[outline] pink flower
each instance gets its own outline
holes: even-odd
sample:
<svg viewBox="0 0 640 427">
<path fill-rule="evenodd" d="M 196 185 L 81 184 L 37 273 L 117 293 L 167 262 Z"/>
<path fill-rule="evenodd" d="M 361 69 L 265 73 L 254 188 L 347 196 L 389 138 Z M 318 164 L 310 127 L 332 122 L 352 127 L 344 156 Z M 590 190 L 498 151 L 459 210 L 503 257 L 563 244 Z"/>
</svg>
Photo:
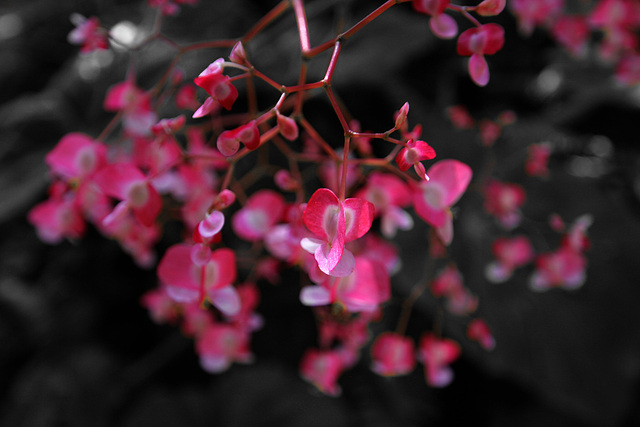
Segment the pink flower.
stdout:
<svg viewBox="0 0 640 427">
<path fill-rule="evenodd" d="M 430 181 L 422 181 L 416 186 L 413 197 L 413 203 L 416 213 L 423 219 L 434 227 L 442 241 L 448 245 L 452 241 L 453 235 L 452 217 L 449 208 L 458 201 L 471 181 L 472 171 L 468 165 L 456 160 L 441 160 L 431 166 L 427 173 L 430 177 Z"/>
<path fill-rule="evenodd" d="M 425 367 L 425 376 L 427 384 L 433 387 L 444 387 L 450 384 L 453 379 L 453 372 L 449 365 L 455 361 L 460 356 L 461 350 L 457 342 L 450 339 L 436 337 L 433 333 L 426 333 L 422 338 L 419 345 L 419 358 L 423 363 Z"/>
<path fill-rule="evenodd" d="M 485 86 L 489 80 L 489 70 L 484 55 L 490 55 L 494 54 L 502 48 L 504 44 L 504 30 L 500 25 L 496 24 L 490 23 L 464 31 L 459 37 L 457 43 L 457 54 L 464 56 L 470 56 L 469 65 L 469 73 L 473 81 L 480 86 Z"/>
<path fill-rule="evenodd" d="M 446 111 L 450 120 L 455 128 L 460 129 L 473 129 L 475 125 L 475 121 L 470 115 L 468 110 L 465 106 L 461 105 L 447 107 Z"/>
<path fill-rule="evenodd" d="M 262 239 L 268 233 L 271 228 L 281 220 L 285 210 L 285 201 L 282 195 L 272 190 L 265 189 L 257 192 L 250 196 L 243 208 L 236 212 L 232 218 L 232 226 L 235 233 L 243 239 L 250 241 L 257 241 Z"/>
<path fill-rule="evenodd" d="M 213 323 L 196 340 L 196 351 L 199 356 L 201 365 L 204 370 L 211 373 L 218 373 L 227 370 L 233 362 L 248 363 L 252 361 L 253 357 L 249 349 L 249 337 L 246 331 L 233 325 L 218 323 Z"/>
<path fill-rule="evenodd" d="M 404 148 L 400 151 L 396 157 L 396 162 L 398 165 L 400 170 L 404 171 L 408 170 L 412 165 L 417 173 L 423 180 L 429 180 L 429 178 L 426 174 L 424 166 L 420 161 L 434 159 L 436 156 L 435 150 L 425 142 L 420 140 L 409 140 Z"/>
<path fill-rule="evenodd" d="M 514 228 L 521 222 L 521 215 L 520 208 L 526 199 L 526 194 L 524 188 L 518 184 L 510 183 L 504 183 L 494 179 L 490 180 L 485 189 L 485 195 L 484 208 L 486 212 L 494 216 L 503 227 L 509 230 Z"/>
<path fill-rule="evenodd" d="M 158 324 L 169 323 L 175 323 L 179 317 L 179 304 L 169 297 L 164 287 L 159 287 L 146 292 L 141 298 L 140 303 L 147 309 L 152 320 Z"/>
<path fill-rule="evenodd" d="M 345 243 L 352 241 L 361 237 L 370 229 L 373 219 L 375 210 L 373 204 L 365 200 L 357 198 L 350 198 L 342 201 L 330 190 L 326 188 L 320 188 L 313 194 L 306 207 L 303 216 L 303 221 L 310 231 L 320 238 L 303 238 L 300 245 L 308 252 L 313 254 L 321 271 L 326 274 L 338 277 L 348 276 L 353 270 L 355 263 L 353 254 L 344 248 Z"/>
<path fill-rule="evenodd" d="M 106 163 L 106 153 L 107 149 L 105 145 L 99 142 L 95 141 L 87 135 L 80 133 L 69 133 L 62 138 L 58 143 L 55 148 L 46 155 L 45 161 L 53 173 L 66 180 L 77 178 L 83 178 L 92 174 Z"/>
<path fill-rule="evenodd" d="M 584 57 L 586 54 L 587 43 L 589 39 L 590 33 L 586 20 L 582 17 L 578 16 L 562 16 L 554 22 L 552 29 L 552 33 L 555 38 L 568 52 L 577 57 Z"/>
<path fill-rule="evenodd" d="M 413 219 L 407 212 L 402 209 L 411 203 L 412 196 L 410 187 L 406 183 L 396 176 L 391 174 L 377 172 L 373 172 L 368 177 L 366 187 L 356 193 L 356 197 L 362 198 L 371 202 L 374 206 L 376 216 L 381 216 L 381 230 L 383 235 L 388 238 L 394 237 L 398 228 L 403 230 L 407 230 L 413 228 Z"/>
<path fill-rule="evenodd" d="M 462 276 L 457 268 L 453 265 L 448 265 L 434 280 L 431 286 L 432 293 L 437 297 L 446 297 L 447 309 L 452 313 L 458 315 L 464 315 L 472 313 L 476 310 L 478 303 L 478 299 L 468 291 L 464 285 Z"/>
<path fill-rule="evenodd" d="M 415 353 L 415 346 L 412 339 L 392 332 L 387 332 L 379 335 L 371 346 L 372 370 L 380 375 L 387 376 L 391 376 L 404 375 L 410 373 L 415 367 L 416 362 Z"/>
<path fill-rule="evenodd" d="M 455 37 L 458 30 L 456 21 L 450 16 L 444 13 L 450 3 L 450 0 L 413 0 L 412 5 L 417 12 L 431 16 L 429 23 L 432 32 L 439 38 L 448 39 Z"/>
<path fill-rule="evenodd" d="M 528 156 L 525 162 L 525 171 L 529 176 L 536 177 L 547 177 L 549 174 L 548 164 L 551 153 L 551 147 L 549 143 L 544 142 L 537 144 L 532 144 L 527 147 Z"/>
<path fill-rule="evenodd" d="M 217 138 L 217 148 L 224 156 L 228 157 L 234 154 L 238 151 L 241 142 L 250 150 L 254 150 L 258 148 L 260 144 L 260 134 L 255 120 L 253 120 L 232 130 L 223 131 Z"/>
<path fill-rule="evenodd" d="M 152 226 L 162 207 L 162 201 L 157 191 L 149 182 L 148 178 L 136 167 L 127 163 L 117 163 L 105 167 L 96 173 L 94 179 L 96 183 L 105 194 L 121 201 L 109 215 L 103 219 L 103 224 L 120 220 L 130 209 L 138 221 L 145 226 Z"/>
<path fill-rule="evenodd" d="M 177 302 L 196 302 L 201 303 L 208 299 L 217 308 L 226 315 L 231 316 L 236 315 L 240 308 L 240 301 L 236 290 L 232 285 L 236 278 L 235 252 L 227 248 L 222 248 L 212 251 L 202 244 L 191 245 L 187 244 L 178 244 L 170 247 L 165 253 L 158 266 L 157 273 L 160 280 L 166 285 L 168 294 Z"/>
<path fill-rule="evenodd" d="M 151 128 L 157 121 L 157 114 L 152 110 L 151 101 L 149 95 L 136 86 L 134 82 L 128 80 L 116 84 L 109 89 L 104 100 L 104 109 L 107 111 L 118 111 L 123 113 L 123 124 L 126 131 L 135 136 L 144 136 L 149 134 Z"/>
<path fill-rule="evenodd" d="M 238 96 L 238 92 L 228 76 L 222 74 L 224 67 L 224 58 L 219 58 L 208 66 L 199 76 L 194 79 L 195 84 L 205 90 L 210 96 L 200 108 L 193 115 L 194 118 L 202 117 L 210 112 L 213 108 L 211 104 L 214 100 L 221 104 L 225 109 L 230 110 Z"/>
<path fill-rule="evenodd" d="M 308 349 L 304 354 L 300 363 L 300 372 L 302 377 L 307 381 L 311 383 L 321 391 L 331 396 L 337 396 L 341 394 L 341 389 L 337 381 L 343 370 L 343 363 L 342 358 L 338 352 L 334 350 L 328 350 Z"/>
<path fill-rule="evenodd" d="M 537 291 L 545 291 L 554 287 L 561 287 L 567 289 L 576 289 L 582 286 L 586 278 L 585 272 L 587 263 L 586 258 L 580 253 L 569 247 L 562 247 L 555 251 L 539 255 L 536 261 L 536 269 L 530 279 L 529 285 L 532 290 Z"/>
<path fill-rule="evenodd" d="M 526 236 L 517 236 L 512 238 L 499 238 L 494 241 L 492 245 L 492 252 L 496 260 L 488 265 L 485 271 L 487 279 L 495 283 L 500 283 L 509 279 L 512 275 L 515 269 L 525 265 L 532 261 L 535 254 L 530 242 Z"/>
<path fill-rule="evenodd" d="M 65 238 L 78 239 L 85 233 L 86 225 L 79 208 L 74 199 L 68 195 L 56 196 L 52 197 L 45 201 L 38 204 L 30 210 L 27 217 L 30 223 L 35 227 L 39 238 L 43 241 L 52 244 L 59 243 Z"/>
<path fill-rule="evenodd" d="M 318 306 L 336 303 L 341 303 L 349 312 L 371 312 L 376 310 L 381 304 L 389 299 L 391 295 L 389 277 L 383 266 L 364 257 L 356 257 L 353 272 L 346 277 L 327 277 L 320 286 L 308 286 L 301 289 L 300 299 L 303 304 L 311 306 Z"/>
<path fill-rule="evenodd" d="M 528 0 L 511 0 L 509 3 L 512 11 L 518 20 L 520 31 L 526 35 L 530 35 L 536 26 L 552 22 L 561 14 L 564 7 L 564 0 L 538 0 L 534 1 Z"/>
<path fill-rule="evenodd" d="M 479 342 L 482 347 L 486 350 L 493 350 L 495 347 L 495 341 L 488 326 L 485 321 L 479 318 L 476 318 L 470 322 L 467 328 L 467 335 L 469 339 L 475 341 Z"/>
<path fill-rule="evenodd" d="M 100 25 L 100 23 L 97 17 L 86 18 L 79 14 L 71 14 L 71 21 L 76 27 L 69 33 L 67 38 L 69 43 L 76 45 L 81 45 L 81 53 L 88 53 L 97 50 L 101 50 L 108 49 L 109 45 L 107 33 Z"/>
</svg>

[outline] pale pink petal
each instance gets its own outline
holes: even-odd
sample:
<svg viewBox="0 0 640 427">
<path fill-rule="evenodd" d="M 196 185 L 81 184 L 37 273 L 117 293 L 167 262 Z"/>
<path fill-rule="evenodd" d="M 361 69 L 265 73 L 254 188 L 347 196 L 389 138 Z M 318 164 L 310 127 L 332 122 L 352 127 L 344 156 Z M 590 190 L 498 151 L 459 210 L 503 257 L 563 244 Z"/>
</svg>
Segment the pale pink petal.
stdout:
<svg viewBox="0 0 640 427">
<path fill-rule="evenodd" d="M 483 54 L 474 54 L 470 57 L 468 66 L 470 75 L 473 81 L 479 86 L 485 86 L 488 84 L 490 75 L 488 66 Z"/>
<path fill-rule="evenodd" d="M 217 266 L 217 272 L 215 280 L 207 288 L 222 288 L 235 282 L 237 275 L 235 252 L 228 248 L 221 248 L 215 250 L 212 255 L 211 261 Z"/>
<path fill-rule="evenodd" d="M 457 160 L 451 159 L 442 160 L 434 164 L 429 168 L 428 173 L 431 179 L 430 183 L 435 181 L 444 188 L 444 192 L 445 196 L 443 202 L 443 206 L 451 206 L 456 203 L 466 190 L 472 178 L 472 169 L 467 165 Z"/>
<path fill-rule="evenodd" d="M 159 264 L 157 271 L 158 277 L 165 285 L 180 289 L 196 292 L 196 297 L 199 290 L 200 268 L 194 265 L 191 259 L 191 249 L 192 245 L 186 244 L 178 244 L 172 246 L 166 251 Z"/>
<path fill-rule="evenodd" d="M 217 289 L 211 289 L 207 292 L 212 304 L 226 316 L 234 316 L 240 311 L 241 305 L 240 297 L 236 289 L 232 285 Z"/>
<path fill-rule="evenodd" d="M 458 32 L 458 27 L 456 22 L 454 18 L 444 13 L 442 13 L 431 17 L 429 21 L 429 25 L 433 34 L 440 38 L 445 39 L 450 39 L 456 36 Z"/>
<path fill-rule="evenodd" d="M 214 98 L 208 97 L 200 107 L 196 110 L 192 116 L 194 118 L 200 118 L 205 116 L 218 109 L 220 105 Z"/>
<path fill-rule="evenodd" d="M 361 237 L 369 231 L 375 214 L 375 209 L 372 203 L 366 200 L 359 198 L 350 198 L 345 200 L 343 204 L 345 220 L 345 235 L 344 239 L 345 243 Z"/>
<path fill-rule="evenodd" d="M 355 260 L 354 256 L 352 252 L 346 249 L 345 248 L 338 263 L 330 272 L 330 275 L 334 277 L 346 277 L 350 275 L 354 270 L 355 264 Z"/>
<path fill-rule="evenodd" d="M 321 286 L 312 285 L 314 286 L 307 286 L 302 289 L 300 293 L 300 300 L 302 304 L 309 306 L 318 306 L 327 305 L 331 303 L 330 299 L 330 295 L 329 291 L 325 288 Z"/>
<path fill-rule="evenodd" d="M 225 219 L 224 215 L 220 211 L 214 210 L 201 221 L 198 225 L 198 231 L 202 237 L 206 238 L 210 238 L 220 232 L 224 225 Z"/>
<path fill-rule="evenodd" d="M 300 242 L 300 246 L 307 252 L 313 254 L 324 244 L 324 241 L 318 239 L 312 238 L 303 238 Z M 286 231 L 288 235 L 289 234 L 289 230 L 287 229 Z"/>
</svg>

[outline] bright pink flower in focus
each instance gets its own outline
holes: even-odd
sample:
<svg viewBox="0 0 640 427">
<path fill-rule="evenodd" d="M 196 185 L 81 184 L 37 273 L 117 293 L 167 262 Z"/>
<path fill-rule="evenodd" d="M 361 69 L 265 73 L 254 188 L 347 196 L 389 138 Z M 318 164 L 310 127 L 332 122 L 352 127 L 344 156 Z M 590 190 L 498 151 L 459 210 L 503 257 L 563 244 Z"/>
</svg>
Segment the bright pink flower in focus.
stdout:
<svg viewBox="0 0 640 427">
<path fill-rule="evenodd" d="M 412 165 L 414 168 L 416 173 L 424 180 L 429 180 L 429 176 L 426 174 L 424 166 L 420 161 L 433 159 L 437 156 L 435 150 L 425 142 L 420 140 L 409 140 L 404 148 L 400 151 L 396 157 L 396 162 L 400 170 L 407 171 Z"/>
<path fill-rule="evenodd" d="M 432 165 L 427 173 L 430 177 L 430 181 L 422 181 L 414 188 L 413 203 L 416 213 L 423 219 L 434 227 L 442 241 L 447 245 L 453 240 L 453 234 L 452 217 L 449 208 L 458 201 L 471 181 L 472 171 L 469 166 L 459 161 L 452 160 L 442 160 Z"/>
<path fill-rule="evenodd" d="M 490 55 L 494 54 L 502 48 L 504 44 L 504 30 L 499 24 L 490 23 L 464 31 L 459 37 L 457 43 L 457 54 L 464 56 L 470 56 L 469 63 L 469 73 L 473 81 L 480 86 L 485 86 L 489 80 L 489 69 L 486 61 L 483 55 Z"/>
<path fill-rule="evenodd" d="M 495 341 L 490 329 L 484 320 L 477 318 L 470 322 L 467 328 L 467 335 L 469 339 L 475 341 L 479 342 L 482 347 L 486 350 L 493 350 L 495 347 Z"/>
<path fill-rule="evenodd" d="M 458 30 L 456 21 L 450 16 L 444 13 L 450 3 L 450 0 L 413 0 L 412 5 L 417 12 L 431 16 L 429 23 L 430 28 L 434 35 L 443 39 L 451 39 L 457 34 Z"/>
<path fill-rule="evenodd" d="M 143 225 L 152 226 L 162 207 L 162 200 L 155 188 L 151 185 L 147 177 L 135 166 L 125 163 L 118 163 L 106 166 L 98 171 L 94 177 L 95 182 L 105 194 L 121 201 L 109 215 L 103 219 L 103 224 L 118 221 L 129 210 L 133 211 L 135 218 Z"/>
<path fill-rule="evenodd" d="M 285 210 L 285 201 L 282 195 L 272 190 L 259 190 L 247 199 L 245 206 L 234 214 L 232 218 L 232 226 L 235 233 L 243 239 L 250 241 L 257 241 L 262 239 L 268 233 L 271 228 L 281 220 Z"/>
<path fill-rule="evenodd" d="M 79 14 L 75 13 L 71 15 L 71 21 L 76 27 L 69 33 L 67 38 L 69 43 L 76 45 L 81 45 L 81 53 L 88 53 L 97 50 L 101 50 L 108 49 L 109 44 L 106 30 L 100 26 L 100 23 L 97 17 L 86 18 Z"/>
<path fill-rule="evenodd" d="M 313 254 L 321 271 L 326 274 L 338 277 L 344 277 L 350 275 L 355 265 L 354 255 L 343 247 L 346 243 L 362 237 L 370 229 L 373 219 L 375 210 L 373 204 L 363 199 L 357 198 L 350 198 L 342 201 L 330 190 L 326 188 L 319 188 L 312 196 L 307 204 L 303 216 L 303 222 L 318 238 L 302 238 L 301 245 L 306 251 Z"/>
<path fill-rule="evenodd" d="M 334 350 L 330 350 L 308 349 L 304 354 L 300 363 L 300 371 L 302 378 L 311 383 L 321 391 L 331 396 L 337 396 L 341 394 L 341 389 L 337 382 L 344 368 L 342 358 L 338 352 Z"/>
<path fill-rule="evenodd" d="M 526 236 L 518 236 L 511 238 L 499 238 L 494 241 L 492 245 L 492 252 L 496 260 L 488 265 L 485 271 L 487 279 L 495 283 L 500 283 L 509 279 L 512 275 L 515 269 L 525 265 L 532 261 L 535 255 L 533 248 L 529 240 Z"/>
<path fill-rule="evenodd" d="M 214 323 L 199 337 L 196 340 L 196 352 L 199 356 L 201 365 L 204 370 L 211 373 L 218 373 L 227 370 L 233 362 L 248 363 L 252 362 L 253 358 L 249 348 L 249 337 L 246 331 L 233 325 L 218 323 Z"/>
<path fill-rule="evenodd" d="M 160 280 L 166 285 L 168 294 L 176 301 L 185 303 L 196 302 L 201 304 L 208 299 L 217 308 L 226 315 L 231 316 L 236 315 L 240 308 L 240 301 L 236 290 L 232 285 L 236 278 L 236 266 L 235 253 L 227 248 L 222 248 L 212 251 L 203 244 L 190 245 L 186 244 L 178 244 L 170 247 L 165 253 L 158 266 L 157 273 Z"/>
<path fill-rule="evenodd" d="M 494 216 L 503 227 L 509 230 L 514 228 L 521 222 L 521 215 L 520 208 L 526 199 L 526 194 L 523 187 L 514 183 L 504 183 L 493 179 L 490 180 L 485 189 L 485 195 L 484 208 L 486 212 Z"/>
<path fill-rule="evenodd" d="M 211 103 L 214 100 L 221 104 L 225 109 L 230 110 L 238 95 L 238 91 L 230 80 L 230 77 L 222 74 L 224 67 L 224 58 L 219 58 L 208 66 L 199 76 L 194 79 L 195 84 L 205 90 L 211 96 L 193 115 L 194 118 L 202 117 L 212 111 Z"/>
<path fill-rule="evenodd" d="M 391 294 L 389 276 L 383 266 L 364 257 L 356 257 L 353 272 L 346 277 L 327 277 L 320 286 L 307 286 L 301 290 L 300 299 L 303 304 L 311 306 L 318 306 L 336 303 L 340 303 L 350 312 L 371 312 L 376 310 L 378 306 L 388 300 Z"/>
<path fill-rule="evenodd" d="M 232 130 L 223 131 L 217 138 L 217 148 L 224 156 L 228 157 L 234 154 L 238 151 L 241 142 L 250 150 L 254 150 L 258 148 L 260 144 L 260 134 L 255 120 L 253 120 Z"/>
<path fill-rule="evenodd" d="M 460 356 L 461 350 L 458 343 L 450 339 L 437 337 L 432 333 L 426 333 L 422 338 L 419 344 L 419 360 L 425 365 L 425 376 L 427 384 L 433 387 L 444 387 L 448 385 L 452 382 L 454 374 L 449 365 L 455 361 Z"/>
<path fill-rule="evenodd" d="M 416 362 L 415 353 L 415 346 L 412 339 L 392 332 L 387 332 L 379 335 L 373 343 L 371 348 L 372 370 L 380 375 L 387 376 L 395 376 L 409 374 L 415 367 Z"/>
</svg>

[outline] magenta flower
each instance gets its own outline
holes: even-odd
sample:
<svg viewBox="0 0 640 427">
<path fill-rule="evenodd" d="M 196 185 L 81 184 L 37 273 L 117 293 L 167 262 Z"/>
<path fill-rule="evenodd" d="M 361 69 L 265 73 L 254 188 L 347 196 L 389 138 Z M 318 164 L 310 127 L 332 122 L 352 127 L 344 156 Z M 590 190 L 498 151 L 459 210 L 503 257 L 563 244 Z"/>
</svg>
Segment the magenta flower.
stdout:
<svg viewBox="0 0 640 427">
<path fill-rule="evenodd" d="M 71 15 L 71 21 L 76 27 L 69 33 L 67 38 L 69 43 L 76 45 L 81 45 L 81 53 L 89 53 L 95 50 L 101 50 L 108 49 L 109 44 L 106 30 L 100 26 L 100 23 L 97 17 L 86 18 L 78 13 Z"/>
<path fill-rule="evenodd" d="M 450 3 L 450 0 L 413 0 L 412 5 L 417 12 L 431 16 L 429 23 L 430 28 L 434 35 L 443 39 L 449 39 L 454 37 L 457 33 L 458 29 L 456 21 L 450 16 L 444 13 Z"/>
<path fill-rule="evenodd" d="M 80 133 L 69 133 L 61 138 L 55 148 L 46 155 L 45 161 L 53 173 L 67 180 L 87 177 L 106 164 L 106 155 L 107 149 L 105 145 L 99 142 L 95 141 L 87 135 Z"/>
<path fill-rule="evenodd" d="M 485 274 L 488 280 L 495 283 L 500 283 L 509 279 L 512 275 L 515 269 L 525 265 L 532 261 L 535 254 L 532 246 L 529 240 L 526 236 L 517 236 L 512 238 L 499 238 L 494 241 L 492 245 L 492 252 L 496 260 L 488 265 L 485 271 Z"/>
<path fill-rule="evenodd" d="M 349 276 L 336 278 L 328 277 L 318 286 L 314 285 L 303 288 L 300 294 L 300 299 L 303 304 L 311 306 L 318 306 L 336 303 L 340 303 L 350 312 L 373 312 L 383 303 L 389 299 L 391 295 L 389 277 L 383 265 L 363 257 L 356 257 L 353 271 Z"/>
<path fill-rule="evenodd" d="M 452 217 L 449 208 L 458 201 L 471 181 L 472 171 L 468 165 L 456 160 L 442 160 L 431 166 L 427 173 L 430 177 L 430 181 L 422 181 L 416 187 L 413 198 L 413 202 L 416 213 L 423 219 L 434 227 L 442 241 L 447 245 L 452 241 L 453 235 Z"/>
<path fill-rule="evenodd" d="M 426 333 L 422 338 L 419 345 L 419 359 L 423 362 L 425 369 L 425 376 L 427 384 L 433 387 L 444 387 L 450 384 L 453 379 L 453 372 L 449 365 L 455 361 L 460 356 L 461 350 L 458 343 L 450 339 L 436 337 L 433 333 Z"/>
<path fill-rule="evenodd" d="M 222 248 L 212 251 L 204 245 L 177 244 L 168 249 L 158 265 L 157 273 L 159 278 L 167 287 L 167 293 L 177 302 L 195 302 L 202 303 L 208 299 L 212 304 L 226 315 L 231 316 L 236 315 L 240 308 L 240 300 L 236 290 L 232 285 L 236 278 L 236 266 L 235 253 L 227 248 Z"/>
<path fill-rule="evenodd" d="M 502 48 L 504 44 L 504 29 L 498 24 L 491 23 L 466 30 L 459 36 L 457 44 L 457 54 L 464 56 L 470 56 L 469 65 L 469 73 L 473 81 L 480 86 L 485 86 L 489 80 L 489 70 L 484 55 L 490 55 L 494 54 Z"/>
<path fill-rule="evenodd" d="M 561 287 L 567 289 L 576 289 L 582 286 L 587 278 L 585 273 L 587 262 L 583 254 L 574 250 L 568 246 L 560 248 L 556 251 L 539 255 L 535 262 L 536 266 L 536 270 L 531 277 L 529 284 L 531 289 L 535 291 L 545 291 L 555 287 Z"/>
<path fill-rule="evenodd" d="M 157 116 L 152 108 L 150 96 L 142 90 L 136 86 L 132 80 L 127 80 L 116 84 L 109 89 L 106 95 L 103 106 L 106 111 L 119 112 L 123 113 L 123 125 L 126 131 L 135 136 L 144 136 L 149 134 L 152 126 L 157 123 Z"/>
<path fill-rule="evenodd" d="M 210 96 L 200 108 L 193 115 L 194 118 L 202 117 L 210 112 L 214 107 L 216 101 L 222 105 L 225 109 L 230 110 L 238 95 L 238 91 L 230 80 L 230 77 L 222 74 L 224 67 L 224 58 L 219 58 L 208 66 L 199 76 L 194 79 L 195 84 L 205 90 Z"/>
<path fill-rule="evenodd" d="M 321 271 L 326 274 L 338 277 L 348 276 L 354 270 L 355 262 L 353 254 L 344 248 L 344 244 L 361 237 L 370 229 L 373 219 L 375 210 L 373 204 L 363 199 L 351 198 L 342 201 L 330 190 L 326 188 L 317 189 L 308 202 L 303 215 L 303 222 L 318 238 L 303 238 L 300 245 L 308 252 L 313 254 Z"/>
<path fill-rule="evenodd" d="M 304 354 L 300 363 L 300 375 L 307 381 L 311 383 L 322 392 L 332 396 L 338 396 L 341 392 L 341 387 L 336 383 L 344 368 L 343 360 L 340 354 L 335 350 L 328 350 L 308 349 Z"/>
<path fill-rule="evenodd" d="M 415 351 L 415 346 L 412 339 L 392 332 L 387 332 L 379 335 L 373 343 L 371 348 L 372 366 L 372 370 L 380 375 L 387 376 L 395 376 L 409 374 L 415 367 L 416 362 Z"/>
<path fill-rule="evenodd" d="M 162 207 L 162 200 L 156 189 L 150 183 L 147 177 L 136 166 L 126 163 L 118 163 L 104 167 L 97 172 L 94 178 L 95 182 L 105 194 L 121 201 L 109 215 L 103 219 L 103 225 L 120 220 L 130 209 L 138 221 L 145 226 L 152 226 Z"/>
<path fill-rule="evenodd" d="M 520 208 L 526 199 L 526 193 L 523 187 L 514 183 L 507 183 L 492 179 L 486 184 L 485 195 L 484 208 L 486 212 L 494 216 L 503 227 L 508 230 L 512 229 L 519 225 L 522 216 Z"/>
<path fill-rule="evenodd" d="M 495 340 L 492 334 L 490 329 L 484 320 L 479 318 L 476 318 L 470 322 L 467 328 L 467 335 L 469 339 L 475 341 L 479 342 L 482 347 L 486 350 L 493 350 L 495 347 Z"/>
<path fill-rule="evenodd" d="M 196 351 L 199 356 L 201 365 L 204 370 L 211 373 L 218 373 L 227 370 L 233 362 L 249 363 L 254 359 L 249 349 L 249 337 L 246 331 L 234 325 L 219 323 L 213 323 L 196 339 Z"/>
<path fill-rule="evenodd" d="M 282 195 L 274 191 L 265 189 L 254 193 L 247 201 L 244 207 L 235 213 L 232 219 L 232 226 L 235 233 L 243 239 L 250 241 L 257 241 L 262 239 L 268 233 L 271 228 L 281 220 L 285 210 L 285 201 Z"/>
<path fill-rule="evenodd" d="M 258 148 L 260 144 L 260 134 L 255 120 L 253 120 L 232 130 L 223 131 L 217 138 L 217 148 L 224 156 L 228 157 L 234 154 L 238 151 L 241 142 L 250 150 L 254 150 Z"/>
<path fill-rule="evenodd" d="M 424 141 L 411 139 L 407 142 L 405 147 L 396 155 L 396 162 L 400 170 L 407 171 L 412 165 L 416 173 L 424 180 L 429 180 L 429 176 L 426 174 L 424 166 L 420 161 L 433 159 L 437 156 L 435 150 Z"/>
</svg>

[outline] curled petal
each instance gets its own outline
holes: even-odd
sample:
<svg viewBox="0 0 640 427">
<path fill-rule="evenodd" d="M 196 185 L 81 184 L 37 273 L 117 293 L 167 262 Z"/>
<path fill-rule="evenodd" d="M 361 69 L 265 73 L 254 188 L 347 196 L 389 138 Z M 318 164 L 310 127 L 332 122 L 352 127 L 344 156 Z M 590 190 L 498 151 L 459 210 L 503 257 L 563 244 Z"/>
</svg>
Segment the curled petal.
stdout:
<svg viewBox="0 0 640 427">
<path fill-rule="evenodd" d="M 457 35 L 458 31 L 458 27 L 455 19 L 447 14 L 443 13 L 438 15 L 434 16 L 429 20 L 429 24 L 430 28 L 434 35 L 442 39 L 449 39 L 453 38 Z"/>
</svg>

